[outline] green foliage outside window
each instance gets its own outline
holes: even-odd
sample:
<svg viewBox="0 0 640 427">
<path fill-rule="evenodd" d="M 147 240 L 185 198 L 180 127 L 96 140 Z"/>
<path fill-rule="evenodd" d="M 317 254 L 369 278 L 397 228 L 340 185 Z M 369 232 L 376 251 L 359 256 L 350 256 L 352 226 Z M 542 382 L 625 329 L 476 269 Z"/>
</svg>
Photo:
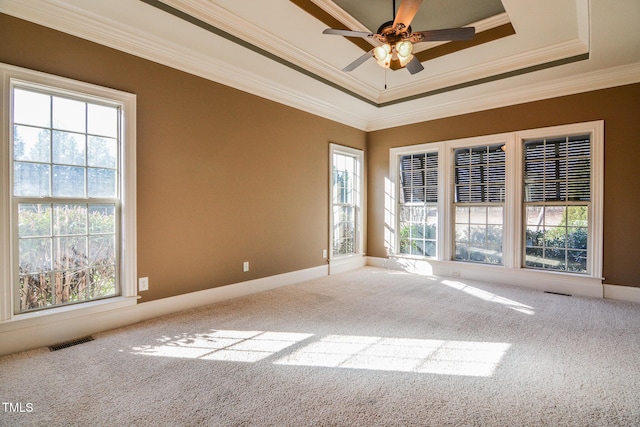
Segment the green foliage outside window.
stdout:
<svg viewBox="0 0 640 427">
<path fill-rule="evenodd" d="M 400 229 L 399 238 L 400 253 L 403 254 L 436 257 L 436 244 L 437 228 L 435 224 L 424 224 L 419 224 L 405 225 Z"/>
<path fill-rule="evenodd" d="M 19 275 L 20 310 L 25 311 L 49 306 L 89 300 L 116 294 L 116 286 L 115 209 L 113 205 L 98 205 L 76 204 L 71 205 L 49 204 L 21 204 L 19 211 L 19 252 L 20 256 Z"/>
<path fill-rule="evenodd" d="M 587 269 L 588 221 L 588 206 L 568 206 L 558 226 L 549 226 L 533 229 L 529 227 L 526 231 L 525 241 L 526 245 L 525 264 L 529 267 L 580 273 L 585 273 Z"/>
</svg>

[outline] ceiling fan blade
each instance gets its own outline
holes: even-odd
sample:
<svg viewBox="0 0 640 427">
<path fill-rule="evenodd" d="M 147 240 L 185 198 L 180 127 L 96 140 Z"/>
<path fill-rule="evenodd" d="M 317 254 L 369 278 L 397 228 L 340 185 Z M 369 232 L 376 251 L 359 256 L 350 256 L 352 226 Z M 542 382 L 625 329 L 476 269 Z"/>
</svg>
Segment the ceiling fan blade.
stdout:
<svg viewBox="0 0 640 427">
<path fill-rule="evenodd" d="M 458 28 L 435 30 L 421 31 L 413 32 L 409 38 L 413 43 L 433 41 L 460 41 L 473 39 L 475 32 L 475 27 L 464 27 L 462 28 Z"/>
<path fill-rule="evenodd" d="M 393 28 L 397 28 L 398 24 L 403 24 L 405 28 L 409 27 L 413 19 L 417 13 L 421 5 L 422 0 L 402 0 L 399 7 L 393 23 Z"/>
<path fill-rule="evenodd" d="M 412 75 L 424 70 L 424 68 L 420 61 L 414 56 L 411 61 L 409 61 L 405 67 Z"/>
<path fill-rule="evenodd" d="M 373 49 L 370 50 L 345 67 L 341 70 L 347 72 L 352 71 L 359 66 L 365 62 L 370 58 L 373 57 Z"/>
<path fill-rule="evenodd" d="M 336 29 L 328 28 L 323 31 L 323 34 L 335 35 L 339 35 L 348 37 L 352 37 L 371 38 L 375 37 L 376 35 L 372 33 Z"/>
</svg>

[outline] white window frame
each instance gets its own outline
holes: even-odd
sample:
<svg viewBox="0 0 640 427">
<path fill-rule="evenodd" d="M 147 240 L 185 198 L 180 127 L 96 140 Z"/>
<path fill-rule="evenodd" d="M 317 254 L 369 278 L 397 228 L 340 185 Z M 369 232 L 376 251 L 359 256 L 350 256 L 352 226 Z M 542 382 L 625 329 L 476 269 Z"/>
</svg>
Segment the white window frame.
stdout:
<svg viewBox="0 0 640 427">
<path fill-rule="evenodd" d="M 487 208 L 494 207 L 498 207 L 502 208 L 502 226 L 503 234 L 501 244 L 501 263 L 484 263 L 480 262 L 479 264 L 499 265 L 504 265 L 504 232 L 506 217 L 506 194 L 507 192 L 506 157 L 505 153 L 505 180 L 504 184 L 505 188 L 504 200 L 501 202 L 457 202 L 455 196 L 455 188 L 456 184 L 455 173 L 456 169 L 455 160 L 455 151 L 461 149 L 470 150 L 479 147 L 485 148 L 491 146 L 502 146 L 506 152 L 506 137 L 503 141 L 497 140 L 493 143 L 484 144 L 464 145 L 458 146 L 455 144 L 451 144 L 451 172 L 453 175 L 450 185 L 452 190 L 451 195 L 452 200 L 451 213 L 452 217 L 451 222 L 453 226 L 451 243 L 453 250 L 451 255 L 452 259 L 461 262 L 475 262 L 470 260 L 466 261 L 456 259 L 456 237 L 455 239 L 456 232 L 455 228 L 456 222 L 456 207 L 466 207 L 470 208 L 477 207 L 482 207 Z M 483 224 L 488 226 L 488 223 Z"/>
<path fill-rule="evenodd" d="M 584 295 L 601 296 L 602 289 L 603 225 L 604 134 L 604 121 L 594 121 L 476 137 L 414 145 L 390 149 L 388 181 L 385 186 L 385 243 L 389 256 L 397 266 L 421 272 L 446 276 L 465 277 L 509 283 L 513 283 L 515 277 L 521 285 L 547 289 L 563 289 Z M 523 267 L 524 204 L 523 199 L 523 145 L 525 140 L 580 135 L 591 134 L 591 209 L 589 223 L 588 260 L 588 273 L 580 273 L 549 271 Z M 506 153 L 506 173 L 503 236 L 503 265 L 479 264 L 455 260 L 454 202 L 454 176 L 453 153 L 457 148 L 499 144 L 504 144 Z M 430 151 L 439 151 L 438 232 L 438 244 L 437 257 L 430 258 L 398 253 L 399 237 L 397 212 L 399 193 L 399 160 L 402 155 L 423 153 Z M 589 285 L 584 293 L 584 285 Z"/>
<path fill-rule="evenodd" d="M 438 215 L 436 233 L 436 256 L 428 258 L 443 259 L 445 256 L 442 234 L 446 223 L 446 219 L 442 213 L 446 191 L 445 186 L 445 179 L 441 172 L 443 163 L 443 143 L 428 144 L 420 145 L 421 149 L 416 151 L 414 147 L 403 147 L 391 149 L 390 176 L 395 178 L 399 177 L 400 169 L 400 161 L 401 157 L 411 154 L 419 154 L 436 153 L 438 156 L 438 176 L 437 183 L 438 187 L 436 207 L 438 211 Z M 401 184 L 399 179 L 397 179 L 397 185 L 392 192 L 398 195 L 396 202 L 390 205 L 385 209 L 392 219 L 394 229 L 399 225 L 399 218 L 395 220 L 397 213 L 401 205 L 400 200 Z M 391 252 L 399 256 L 412 257 L 412 255 L 406 254 L 399 254 L 400 246 L 399 242 L 400 238 L 398 231 L 396 238 L 390 240 L 391 246 Z"/>
<path fill-rule="evenodd" d="M 136 186 L 136 95 L 31 70 L 0 63 L 0 99 L 2 103 L 2 133 L 0 137 L 0 221 L 2 239 L 0 243 L 0 314 L 0 332 L 54 321 L 79 317 L 136 304 L 137 297 Z M 123 145 L 120 154 L 120 190 L 121 209 L 119 221 L 120 225 L 119 296 L 38 310 L 18 314 L 14 314 L 14 303 L 16 287 L 13 282 L 15 249 L 14 234 L 11 228 L 12 219 L 11 204 L 11 180 L 12 160 L 11 155 L 12 127 L 10 126 L 13 108 L 12 99 L 14 85 L 37 88 L 51 94 L 77 96 L 102 102 L 114 103 L 121 107 L 121 138 Z"/>
<path fill-rule="evenodd" d="M 329 159 L 329 247 L 328 253 L 330 265 L 336 265 L 336 262 L 344 264 L 350 258 L 356 257 L 361 258 L 364 256 L 364 214 L 363 210 L 364 198 L 364 154 L 362 150 L 352 148 L 340 145 L 330 142 Z M 357 172 L 357 179 L 355 183 L 355 187 L 354 204 L 356 209 L 355 216 L 355 248 L 354 253 L 335 256 L 333 255 L 334 227 L 334 187 L 333 182 L 334 154 L 342 155 L 354 158 L 356 162 Z"/>
<path fill-rule="evenodd" d="M 523 157 L 522 147 L 526 140 L 584 135 L 589 134 L 591 138 L 591 162 L 590 166 L 591 180 L 591 195 L 588 226 L 587 261 L 587 272 L 576 274 L 597 278 L 602 277 L 603 217 L 604 171 L 604 121 L 582 123 L 516 132 L 517 147 L 520 149 L 519 158 Z M 518 263 L 523 265 L 524 247 L 522 241 L 526 227 L 523 220 L 525 206 L 524 202 L 522 168 L 519 167 L 519 178 L 518 199 L 520 206 L 521 224 L 522 222 L 518 252 L 520 256 Z M 562 272 L 558 274 L 573 274 L 566 272 Z"/>
</svg>

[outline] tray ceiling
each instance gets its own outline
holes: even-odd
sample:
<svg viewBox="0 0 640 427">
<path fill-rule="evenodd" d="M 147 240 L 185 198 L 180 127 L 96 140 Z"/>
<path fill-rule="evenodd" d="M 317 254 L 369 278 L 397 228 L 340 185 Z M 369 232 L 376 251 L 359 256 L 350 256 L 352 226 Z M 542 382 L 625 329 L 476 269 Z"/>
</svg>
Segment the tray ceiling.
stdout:
<svg viewBox="0 0 640 427">
<path fill-rule="evenodd" d="M 137 55 L 361 129 L 373 130 L 538 99 L 640 81 L 640 30 L 636 23 L 640 8 L 638 0 L 619 0 L 614 3 L 584 0 L 425 0 L 412 24 L 414 31 L 474 25 L 477 35 L 473 42 L 421 43 L 415 49 L 425 69 L 412 76 L 406 69 L 384 70 L 372 59 L 348 74 L 341 69 L 368 49 L 350 38 L 321 34 L 328 27 L 375 32 L 380 24 L 392 19 L 392 0 L 266 0 L 258 1 L 216 0 L 112 0 L 108 2 L 80 0 L 29 0 L 1 0 L 0 11 Z"/>
</svg>

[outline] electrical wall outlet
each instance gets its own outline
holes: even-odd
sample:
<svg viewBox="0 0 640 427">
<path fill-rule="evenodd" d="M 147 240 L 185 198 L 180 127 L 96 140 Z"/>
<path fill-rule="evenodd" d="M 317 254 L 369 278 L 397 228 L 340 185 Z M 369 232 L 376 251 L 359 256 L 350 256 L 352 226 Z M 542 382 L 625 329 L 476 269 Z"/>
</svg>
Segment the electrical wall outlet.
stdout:
<svg viewBox="0 0 640 427">
<path fill-rule="evenodd" d="M 244 262 L 243 263 L 243 272 L 248 272 L 249 270 L 249 263 L 250 262 L 246 261 Z"/>
<path fill-rule="evenodd" d="M 327 257 L 327 250 L 325 249 L 322 250 L 322 255 L 323 259 L 326 259 Z"/>
<path fill-rule="evenodd" d="M 460 277 L 460 271 L 455 270 L 451 272 L 451 276 L 454 277 Z"/>
<path fill-rule="evenodd" d="M 147 277 L 141 277 L 140 279 L 139 277 L 138 287 L 139 291 L 147 291 L 149 288 L 149 278 Z"/>
</svg>

